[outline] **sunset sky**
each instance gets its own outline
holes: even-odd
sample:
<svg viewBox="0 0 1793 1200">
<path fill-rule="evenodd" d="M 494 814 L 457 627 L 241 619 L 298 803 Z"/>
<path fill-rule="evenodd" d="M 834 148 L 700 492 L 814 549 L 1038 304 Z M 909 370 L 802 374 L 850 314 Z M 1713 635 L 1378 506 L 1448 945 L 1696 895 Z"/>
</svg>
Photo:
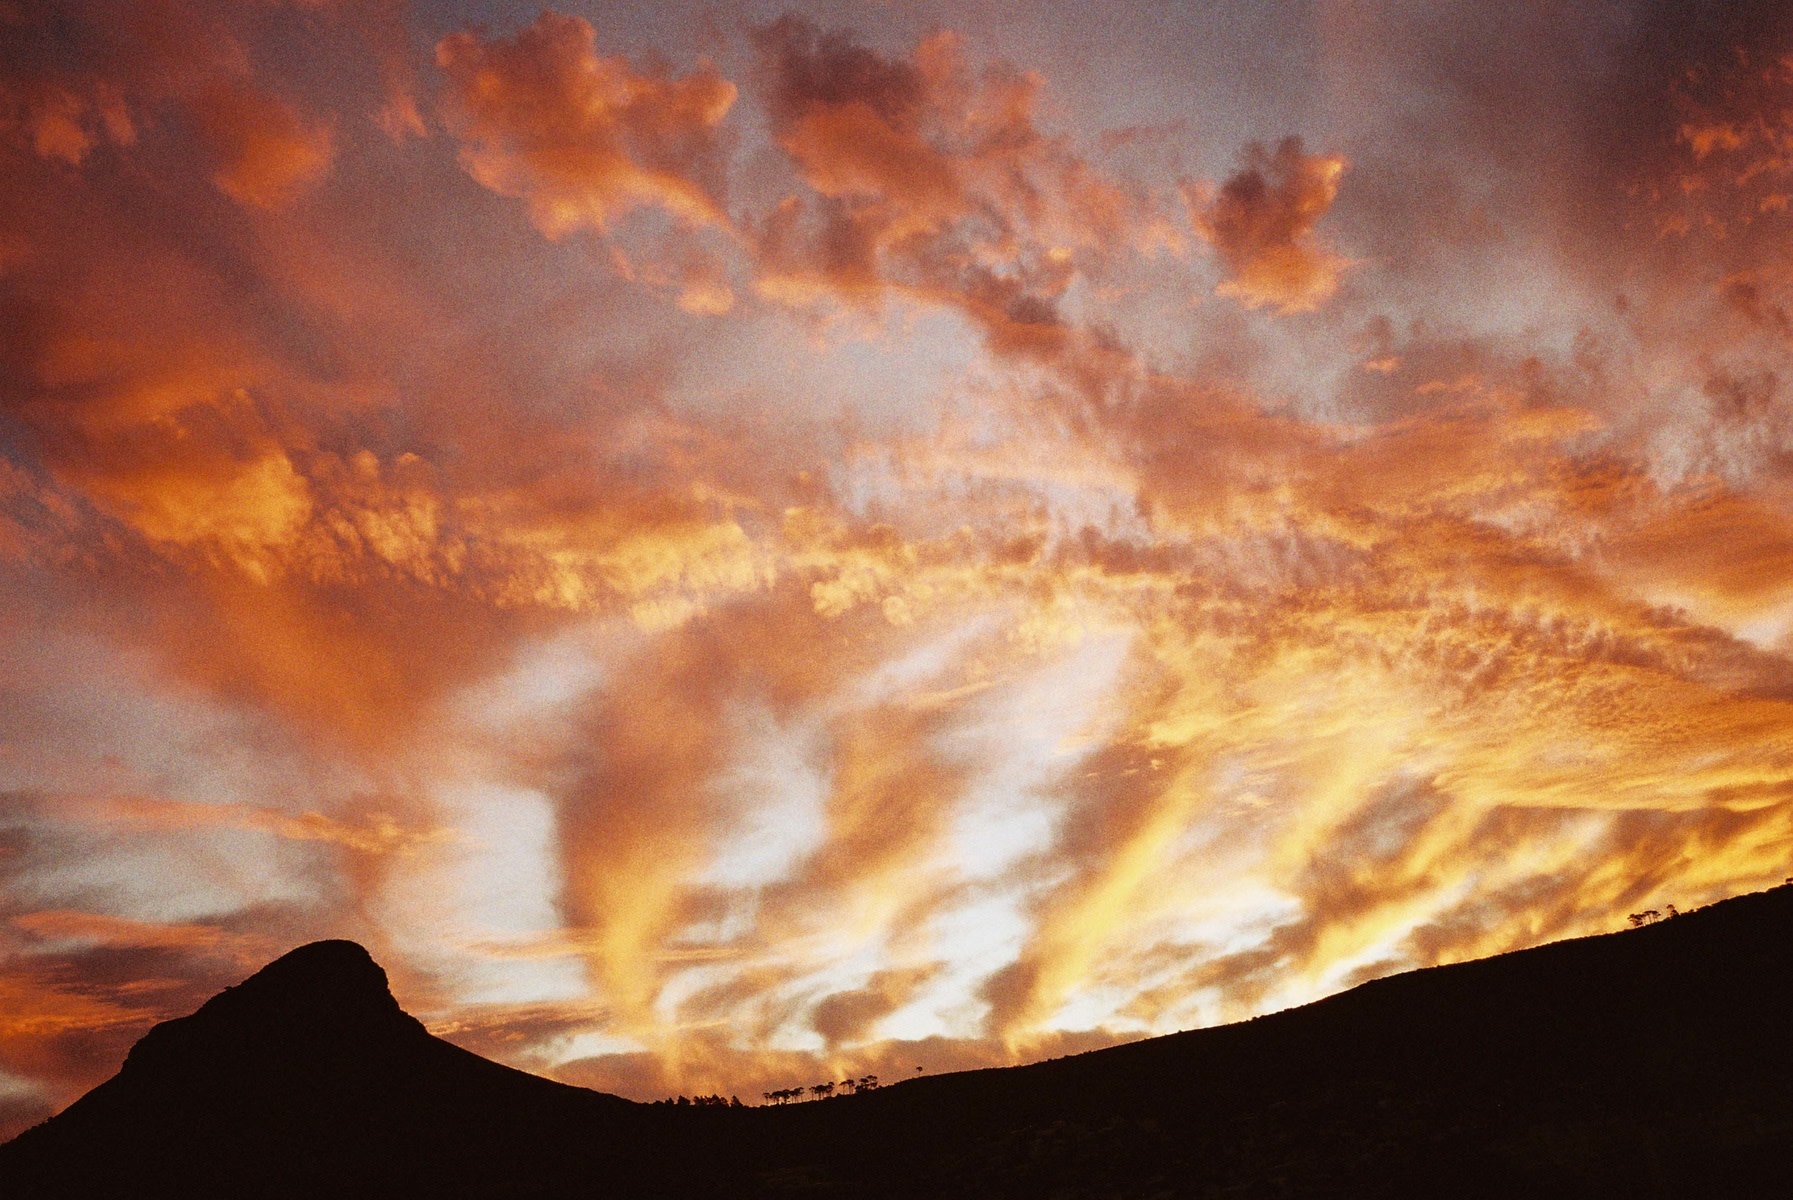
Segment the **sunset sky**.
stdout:
<svg viewBox="0 0 1793 1200">
<path fill-rule="evenodd" d="M 114 1072 L 133 1040 L 298 943 L 333 935 L 365 943 L 432 1031 L 513 1065 L 642 1099 L 1024 1061 L 1296 1005 L 1387 973 L 1623 927 L 1629 912 L 1753 891 L 1793 874 L 1793 11 L 1785 3 L 1306 1 L 557 4 L 380 0 L 0 0 L 0 1137 L 42 1118 Z"/>
</svg>

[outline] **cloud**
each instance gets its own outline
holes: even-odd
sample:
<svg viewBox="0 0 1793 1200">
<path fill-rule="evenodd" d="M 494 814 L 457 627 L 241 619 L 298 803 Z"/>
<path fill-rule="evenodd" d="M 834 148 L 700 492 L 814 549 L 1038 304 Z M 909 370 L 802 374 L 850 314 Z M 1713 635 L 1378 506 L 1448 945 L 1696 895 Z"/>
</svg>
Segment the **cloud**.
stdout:
<svg viewBox="0 0 1793 1200">
<path fill-rule="evenodd" d="M 26 89 L 10 98 L 14 110 L 4 124 L 23 135 L 39 157 L 59 160 L 78 167 L 95 146 L 109 141 L 113 145 L 130 145 L 136 138 L 136 128 L 121 98 L 111 89 L 97 88 L 92 98 L 53 84 Z"/>
<path fill-rule="evenodd" d="M 39 156 L 79 168 L 99 146 L 121 151 L 137 146 L 142 131 L 154 129 L 172 113 L 191 124 L 212 167 L 211 181 L 233 200 L 258 209 L 282 208 L 316 186 L 327 175 L 336 153 L 334 124 L 271 92 L 254 74 L 236 21 L 207 5 L 177 1 L 173 3 L 128 3 L 80 8 L 55 19 L 44 5 L 27 5 L 10 23 L 19 53 L 8 56 L 5 83 L 0 84 L 0 128 L 19 132 Z"/>
<path fill-rule="evenodd" d="M 334 155 L 334 135 L 327 123 L 307 119 L 291 106 L 238 80 L 222 80 L 205 89 L 192 101 L 191 108 L 201 136 L 218 164 L 212 181 L 233 200 L 262 209 L 281 208 L 317 184 L 328 170 Z"/>
<path fill-rule="evenodd" d="M 57 803 L 52 810 L 57 818 L 109 823 L 117 827 L 185 831 L 213 826 L 265 831 L 284 839 L 327 844 L 374 856 L 406 853 L 425 843 L 444 839 L 444 831 L 413 831 L 402 828 L 391 813 L 375 811 L 348 821 L 308 810 L 296 814 L 242 804 L 204 804 L 146 796 L 112 796 L 104 799 Z M 24 925 L 37 918 L 20 918 Z"/>
<path fill-rule="evenodd" d="M 863 988 L 833 993 L 817 1003 L 811 1021 L 812 1025 L 831 1046 L 842 1042 L 864 1042 L 878 1021 L 894 1012 L 914 996 L 919 987 L 935 973 L 935 968 L 919 967 L 879 972 L 872 977 Z"/>
<path fill-rule="evenodd" d="M 756 33 L 771 86 L 770 105 L 783 147 L 797 163 L 807 183 L 824 197 L 888 199 L 901 214 L 887 236 L 898 240 L 912 231 L 926 231 L 956 216 L 965 204 L 951 155 L 928 142 L 921 125 L 928 78 L 919 63 L 888 60 L 838 34 L 823 35 L 802 20 L 788 16 Z M 916 58 L 921 64 L 951 51 L 949 40 L 918 47 Z"/>
<path fill-rule="evenodd" d="M 1306 153 L 1300 137 L 1289 137 L 1272 149 L 1255 143 L 1245 150 L 1240 168 L 1211 197 L 1189 193 L 1196 232 L 1216 250 L 1228 275 L 1215 291 L 1235 298 L 1250 308 L 1274 306 L 1281 315 L 1314 311 L 1337 291 L 1340 275 L 1351 264 L 1320 241 L 1314 229 L 1335 201 L 1346 164 L 1341 157 Z"/>
<path fill-rule="evenodd" d="M 584 226 L 604 231 L 632 209 L 653 205 L 692 223 L 727 225 L 720 180 L 727 143 L 722 122 L 736 99 L 736 87 L 707 67 L 682 78 L 634 72 L 623 59 L 599 57 L 592 25 L 582 19 L 546 12 L 512 39 L 487 41 L 469 32 L 452 34 L 436 45 L 436 63 L 446 78 L 443 118 L 462 145 L 462 164 L 479 183 L 501 194 L 526 199 L 533 223 L 549 237 L 560 237 Z"/>
<path fill-rule="evenodd" d="M 1043 80 L 1005 63 L 971 68 L 958 37 L 943 32 L 918 44 L 907 58 L 889 58 L 791 15 L 753 32 L 775 138 L 811 195 L 789 197 L 763 221 L 759 235 L 759 291 L 798 306 L 832 294 L 854 304 L 874 303 L 890 292 L 956 308 L 982 330 L 1000 352 L 1055 354 L 1069 334 L 1058 307 L 1079 270 L 1091 271 L 1126 241 L 1142 203 L 1126 189 L 1094 168 L 1065 139 L 1043 133 L 1034 119 Z"/>
</svg>

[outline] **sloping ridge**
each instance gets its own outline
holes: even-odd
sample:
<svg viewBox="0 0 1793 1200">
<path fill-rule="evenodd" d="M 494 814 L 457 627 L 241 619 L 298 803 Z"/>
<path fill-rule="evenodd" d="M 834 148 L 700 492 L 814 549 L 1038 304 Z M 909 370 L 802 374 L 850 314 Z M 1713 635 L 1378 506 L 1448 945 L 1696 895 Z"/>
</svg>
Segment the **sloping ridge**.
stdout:
<svg viewBox="0 0 1793 1200">
<path fill-rule="evenodd" d="M 0 1195 L 768 1196 L 1749 1196 L 1786 1194 L 1793 1139 L 1793 888 L 1781 887 L 1636 930 L 1391 977 L 1311 1005 L 1231 1026 L 1174 1035 L 1032 1066 L 927 1077 L 862 1095 L 781 1108 L 685 1109 L 643 1106 L 511 1071 L 433 1038 L 390 997 L 382 970 L 352 942 L 305 946 L 139 1042 L 116 1078 L 0 1150 Z"/>
<path fill-rule="evenodd" d="M 1759 1197 L 1793 1195 L 1793 887 L 1782 886 L 1637 929 L 1384 978 L 1316 1003 L 1228 1026 L 1160 1037 L 1052 1062 L 929 1079 L 862 1098 L 863 1127 L 844 1137 L 837 1117 L 831 1143 L 851 1148 L 836 1156 L 818 1139 L 810 1179 L 874 1178 L 926 1146 L 904 1173 L 929 1177 L 906 1194 L 938 1196 L 1125 1195 L 1572 1197 Z"/>
</svg>

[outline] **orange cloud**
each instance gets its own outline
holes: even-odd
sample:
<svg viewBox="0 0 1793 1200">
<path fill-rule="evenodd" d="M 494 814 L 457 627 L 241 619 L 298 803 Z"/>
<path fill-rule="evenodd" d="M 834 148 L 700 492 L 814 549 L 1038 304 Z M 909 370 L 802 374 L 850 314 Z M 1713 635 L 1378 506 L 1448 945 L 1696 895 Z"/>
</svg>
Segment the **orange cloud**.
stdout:
<svg viewBox="0 0 1793 1200">
<path fill-rule="evenodd" d="M 239 202 L 262 209 L 281 208 L 317 184 L 329 169 L 334 155 L 334 135 L 327 123 L 307 119 L 291 106 L 239 80 L 222 80 L 201 92 L 191 104 L 199 130 L 217 164 L 212 180 L 221 190 Z"/>
<path fill-rule="evenodd" d="M 1241 167 L 1211 197 L 1189 194 L 1196 231 L 1217 251 L 1229 275 L 1216 289 L 1220 294 L 1236 297 L 1249 308 L 1273 306 L 1282 314 L 1314 311 L 1337 291 L 1340 274 L 1350 264 L 1319 241 L 1313 230 L 1335 201 L 1346 164 L 1341 157 L 1306 153 L 1300 137 L 1282 140 L 1273 151 L 1256 143 L 1246 149 Z"/>
<path fill-rule="evenodd" d="M 92 149 L 103 141 L 122 146 L 136 140 L 136 127 L 118 91 L 101 85 L 91 98 L 57 85 L 33 89 L 35 95 L 11 97 L 15 112 L 5 124 L 15 122 L 39 157 L 59 159 L 71 166 L 79 166 Z"/>
<path fill-rule="evenodd" d="M 635 73 L 624 60 L 598 56 L 594 29 L 583 19 L 546 12 L 509 41 L 484 41 L 472 33 L 454 33 L 437 44 L 435 61 L 448 80 L 443 119 L 462 144 L 462 163 L 477 181 L 498 193 L 527 200 L 532 221 L 548 236 L 558 238 L 582 226 L 604 231 L 633 208 L 656 205 L 692 223 L 725 225 L 720 172 L 726 145 L 721 124 L 736 98 L 736 87 L 707 67 L 684 78 Z"/>
<path fill-rule="evenodd" d="M 966 62 L 958 37 L 943 32 L 919 44 L 907 59 L 890 59 L 837 34 L 824 34 L 802 19 L 788 16 L 755 32 L 775 137 L 813 197 L 787 199 L 760 225 L 758 290 L 764 295 L 800 306 L 834 294 L 854 303 L 876 302 L 888 290 L 960 310 L 1002 351 L 1049 355 L 1063 347 L 1068 331 L 1057 309 L 1080 267 L 1088 269 L 1124 243 L 1140 204 L 1126 189 L 1098 173 L 1062 139 L 1045 135 L 1034 122 L 1040 78 L 999 63 L 975 72 Z"/>
<path fill-rule="evenodd" d="M 1656 223 L 1660 233 L 1686 235 L 1695 231 L 1720 236 L 1741 236 L 1752 227 L 1786 212 L 1793 184 L 1793 119 L 1789 119 L 1788 101 L 1793 98 L 1793 55 L 1751 56 L 1733 49 L 1725 58 L 1692 62 L 1668 90 L 1680 117 L 1672 138 L 1680 153 L 1634 185 L 1647 193 L 1657 208 Z"/>
<path fill-rule="evenodd" d="M 73 819 L 88 823 L 108 823 L 117 827 L 180 831 L 211 827 L 225 827 L 263 831 L 288 840 L 329 844 L 365 855 L 402 854 L 427 842 L 444 840 L 444 831 L 413 831 L 402 828 L 392 813 L 376 810 L 359 819 L 343 820 L 313 810 L 295 813 L 237 803 L 205 804 L 151 796 L 127 795 L 88 799 L 61 799 L 43 807 L 58 819 Z M 42 933 L 37 916 L 21 918 L 15 923 Z M 57 917 L 63 927 L 74 928 L 75 914 Z M 204 936 L 215 940 L 217 930 L 208 930 Z"/>
</svg>

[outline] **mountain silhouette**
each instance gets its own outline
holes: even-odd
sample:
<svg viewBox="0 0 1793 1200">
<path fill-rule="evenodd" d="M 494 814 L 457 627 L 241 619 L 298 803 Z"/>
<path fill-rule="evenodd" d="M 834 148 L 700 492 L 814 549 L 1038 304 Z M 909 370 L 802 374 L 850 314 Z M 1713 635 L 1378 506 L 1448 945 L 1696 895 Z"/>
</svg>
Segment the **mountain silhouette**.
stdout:
<svg viewBox="0 0 1793 1200">
<path fill-rule="evenodd" d="M 1296 1010 L 1028 1066 L 942 1075 L 816 1103 L 744 1109 L 643 1105 L 515 1072 L 432 1037 L 392 999 L 382 970 L 353 942 L 323 942 L 300 948 L 136 1044 L 117 1076 L 0 1150 L 0 1196 L 144 1196 L 1341 1197 L 1764 1197 L 1793 1194 L 1793 887 L 1782 887 L 1625 932 L 1390 977 Z"/>
<path fill-rule="evenodd" d="M 576 1144 L 583 1130 L 638 1106 L 622 1099 L 557 1083 L 489 1061 L 432 1036 L 391 997 L 385 973 L 359 944 L 325 940 L 299 948 L 211 999 L 192 1015 L 158 1024 L 131 1049 L 119 1073 L 52 1119 L 0 1147 L 0 1195 L 139 1196 L 512 1195 L 508 1153 L 560 1138 Z"/>
</svg>

